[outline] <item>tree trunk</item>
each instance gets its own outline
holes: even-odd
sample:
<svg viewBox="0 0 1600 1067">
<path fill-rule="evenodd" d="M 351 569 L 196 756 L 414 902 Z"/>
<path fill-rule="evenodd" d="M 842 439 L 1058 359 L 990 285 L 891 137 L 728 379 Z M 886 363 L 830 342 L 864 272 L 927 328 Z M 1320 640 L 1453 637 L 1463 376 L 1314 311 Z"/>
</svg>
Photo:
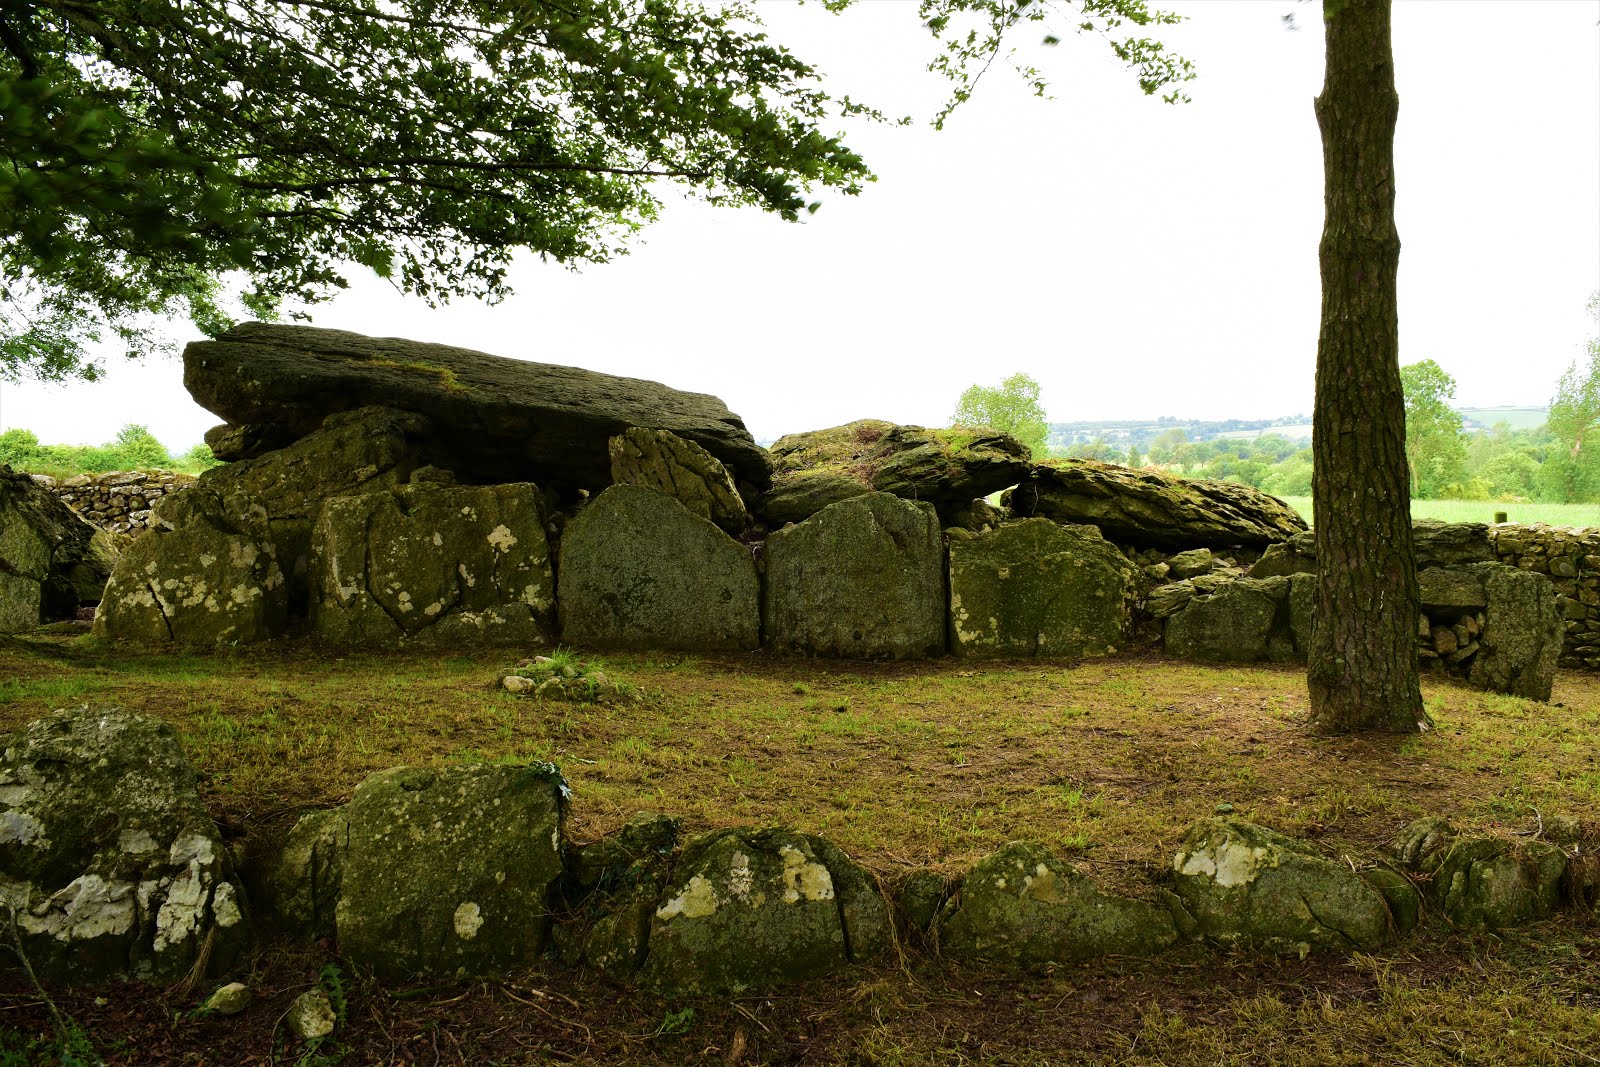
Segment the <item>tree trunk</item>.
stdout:
<svg viewBox="0 0 1600 1067">
<path fill-rule="evenodd" d="M 1319 732 L 1415 731 L 1428 725 L 1419 690 L 1415 645 L 1419 610 L 1411 523 L 1403 389 L 1399 372 L 1396 280 L 1400 244 L 1394 221 L 1393 139 L 1398 106 L 1390 34 L 1390 0 L 1325 0 L 1326 77 L 1316 108 L 1325 156 L 1325 227 L 1319 251 L 1323 300 L 1318 348 L 1314 418 L 1314 522 L 1318 565 L 1315 625 L 1308 657 L 1312 727 Z"/>
</svg>

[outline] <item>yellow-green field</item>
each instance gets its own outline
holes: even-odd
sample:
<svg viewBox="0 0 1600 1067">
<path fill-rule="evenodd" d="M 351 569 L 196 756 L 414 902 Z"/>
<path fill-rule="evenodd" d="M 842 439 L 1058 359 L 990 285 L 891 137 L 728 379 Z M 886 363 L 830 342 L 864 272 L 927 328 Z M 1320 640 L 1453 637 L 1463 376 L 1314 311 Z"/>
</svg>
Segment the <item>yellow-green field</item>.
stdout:
<svg viewBox="0 0 1600 1067">
<path fill-rule="evenodd" d="M 1556 526 L 1600 527 L 1600 504 L 1511 503 L 1492 501 L 1429 500 L 1412 500 L 1412 514 L 1414 519 L 1436 519 L 1448 522 L 1495 522 L 1497 513 L 1505 512 L 1509 522 L 1525 524 L 1540 523 Z M 1309 522 L 1313 521 L 1311 497 L 1285 497 L 1286 502 L 1292 506 Z"/>
</svg>

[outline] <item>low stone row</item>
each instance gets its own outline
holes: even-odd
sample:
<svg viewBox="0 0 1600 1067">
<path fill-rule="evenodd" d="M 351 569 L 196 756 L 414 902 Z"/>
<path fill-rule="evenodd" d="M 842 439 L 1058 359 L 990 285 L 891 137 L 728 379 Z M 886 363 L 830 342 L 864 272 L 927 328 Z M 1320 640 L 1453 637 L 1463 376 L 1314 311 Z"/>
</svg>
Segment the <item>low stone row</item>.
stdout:
<svg viewBox="0 0 1600 1067">
<path fill-rule="evenodd" d="M 332 938 L 341 957 L 388 980 L 490 975 L 527 965 L 545 953 L 595 969 L 621 984 L 665 995 L 739 992 L 817 977 L 878 958 L 897 943 L 917 942 L 953 957 L 1023 969 L 1113 955 L 1151 955 L 1191 941 L 1286 954 L 1370 951 L 1411 932 L 1427 909 L 1457 927 L 1495 930 L 1549 916 L 1565 898 L 1592 910 L 1600 883 L 1592 863 L 1550 842 L 1458 833 L 1443 819 L 1424 819 L 1406 828 L 1382 862 L 1357 864 L 1229 814 L 1199 820 L 1187 830 L 1166 876 L 1137 897 L 1111 892 L 1042 846 L 1017 841 L 982 859 L 961 879 L 917 872 L 886 885 L 825 838 L 783 828 L 733 828 L 681 840 L 678 821 L 663 815 L 638 815 L 617 835 L 580 847 L 563 839 L 568 790 L 555 767 L 490 765 L 391 769 L 364 780 L 346 805 L 304 816 L 256 882 L 256 916 L 246 906 L 245 883 L 205 811 L 169 726 L 113 708 L 85 707 L 36 720 L 10 741 L 0 765 L 3 893 L 29 961 L 42 976 L 75 984 L 125 978 L 165 983 L 196 969 L 220 976 L 246 951 L 262 918 L 300 938 Z"/>
<path fill-rule="evenodd" d="M 95 475 L 78 475 L 59 480 L 49 478 L 45 482 L 59 498 L 83 518 L 98 527 L 116 533 L 136 534 L 148 527 L 153 506 L 165 496 L 181 490 L 194 482 L 194 477 L 169 471 L 153 470 L 149 471 L 116 471 Z"/>
</svg>

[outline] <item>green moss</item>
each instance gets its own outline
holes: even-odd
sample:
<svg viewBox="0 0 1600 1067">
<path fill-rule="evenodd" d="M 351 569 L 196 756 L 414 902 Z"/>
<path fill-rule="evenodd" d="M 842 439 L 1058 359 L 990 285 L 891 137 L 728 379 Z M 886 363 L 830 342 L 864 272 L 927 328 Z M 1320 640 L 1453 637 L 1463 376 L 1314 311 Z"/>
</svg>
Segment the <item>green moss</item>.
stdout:
<svg viewBox="0 0 1600 1067">
<path fill-rule="evenodd" d="M 467 387 L 461 384 L 453 369 L 424 361 L 398 361 L 386 359 L 369 359 L 360 361 L 368 365 L 415 372 L 431 376 L 437 379 L 443 389 L 448 392 L 462 394 L 468 392 Z"/>
</svg>

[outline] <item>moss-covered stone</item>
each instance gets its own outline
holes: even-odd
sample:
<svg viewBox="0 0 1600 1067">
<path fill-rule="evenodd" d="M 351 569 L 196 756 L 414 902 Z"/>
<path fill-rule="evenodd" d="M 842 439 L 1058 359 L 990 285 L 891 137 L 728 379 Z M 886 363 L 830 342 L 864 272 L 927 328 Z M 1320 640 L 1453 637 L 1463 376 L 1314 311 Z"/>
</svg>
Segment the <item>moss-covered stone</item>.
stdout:
<svg viewBox="0 0 1600 1067">
<path fill-rule="evenodd" d="M 1038 656 L 1075 657 L 1111 653 L 1117 650 L 1129 625 L 1136 572 L 1123 554 L 1088 526 L 1064 527 L 1044 519 L 1028 519 L 949 545 L 949 649 L 956 656 Z"/>
<path fill-rule="evenodd" d="M 1263 827 L 1232 817 L 1211 817 L 1190 826 L 1173 861 L 1177 895 L 1194 920 L 1199 934 L 1220 944 L 1302 955 L 1318 950 L 1374 950 L 1388 938 L 1391 928 L 1390 908 L 1383 894 L 1348 866 L 1319 856 L 1307 845 Z"/>
<path fill-rule="evenodd" d="M 777 651 L 858 658 L 906 658 L 941 655 L 944 651 L 946 604 L 944 551 L 936 513 L 930 504 L 902 500 L 880 491 L 831 505 L 803 522 L 773 533 L 766 542 L 765 636 L 769 646 Z"/>
<path fill-rule="evenodd" d="M 690 843 L 674 866 L 672 877 L 650 918 L 648 955 L 639 979 L 647 988 L 664 995 L 737 992 L 816 977 L 869 957 L 886 943 L 890 928 L 887 906 L 868 875 L 835 848 L 812 836 L 781 829 L 716 831 Z"/>
<path fill-rule="evenodd" d="M 401 640 L 453 643 L 480 641 L 539 643 L 553 639 L 555 626 L 554 582 L 538 490 L 530 484 L 461 487 L 416 483 L 373 494 L 335 498 L 324 503 L 312 538 L 311 630 L 325 638 L 340 643 L 391 643 Z"/>
<path fill-rule="evenodd" d="M 1177 553 L 1166 560 L 1171 576 L 1177 580 L 1189 579 L 1210 573 L 1217 559 L 1209 548 L 1199 548 Z"/>
<path fill-rule="evenodd" d="M 737 535 L 750 523 L 746 507 L 727 468 L 705 449 L 666 430 L 633 427 L 609 440 L 612 479 L 616 483 L 641 485 L 677 499 L 692 513 L 711 520 L 724 530 Z"/>
<path fill-rule="evenodd" d="M 80 604 L 97 602 L 115 557 L 115 544 L 84 521 L 50 491 L 28 476 L 0 463 L 0 633 L 31 629 L 45 622 L 72 617 Z"/>
<path fill-rule="evenodd" d="M 1412 823 L 1401 834 L 1394 851 L 1404 865 L 1426 876 L 1427 896 L 1453 924 L 1474 929 L 1503 929 L 1548 916 L 1558 904 L 1567 857 L 1559 847 L 1542 841 L 1508 839 L 1486 835 L 1460 835 L 1446 820 L 1431 818 Z"/>
<path fill-rule="evenodd" d="M 919 870 L 909 874 L 901 881 L 896 897 L 900 912 L 909 930 L 918 934 L 926 933 L 931 929 L 947 899 L 949 891 L 947 879 L 937 871 Z"/>
<path fill-rule="evenodd" d="M 266 873 L 263 885 L 263 909 L 276 925 L 289 933 L 308 938 L 334 937 L 337 933 L 336 912 L 342 882 L 342 860 L 348 845 L 348 821 L 342 807 L 309 812 L 298 820 Z"/>
<path fill-rule="evenodd" d="M 1178 940 L 1173 917 L 1164 906 L 1105 893 L 1092 880 L 1037 845 L 1015 841 L 980 861 L 963 881 L 958 895 L 940 923 L 940 946 L 948 954 L 1022 967 L 1085 960 L 1104 955 L 1147 955 L 1159 952 Z"/>
<path fill-rule="evenodd" d="M 1384 898 L 1388 905 L 1395 928 L 1400 934 L 1407 934 L 1414 930 L 1420 920 L 1422 897 L 1413 882 L 1402 873 L 1385 867 L 1374 867 L 1363 871 L 1362 875 Z"/>
<path fill-rule="evenodd" d="M 1035 467 L 1030 477 L 1018 485 L 1007 501 L 1014 515 L 1043 517 L 1064 523 L 1097 525 L 1108 539 L 1120 544 L 1173 549 L 1240 546 L 1259 547 L 1288 540 L 1308 528 L 1301 516 L 1286 503 L 1247 486 L 1230 483 L 1186 479 L 1087 460 L 1053 460 Z"/>
<path fill-rule="evenodd" d="M 1465 568 L 1482 583 L 1486 602 L 1479 651 L 1473 659 L 1468 680 L 1475 687 L 1541 701 L 1550 700 L 1556 666 L 1561 653 L 1564 627 L 1550 580 L 1543 575 L 1497 563 L 1477 563 Z"/>
<path fill-rule="evenodd" d="M 459 976 L 494 973 L 529 962 L 541 948 L 548 917 L 550 889 L 562 873 L 561 782 L 545 767 L 478 765 L 444 769 L 396 768 L 365 779 L 341 811 L 345 835 L 337 860 L 340 876 L 335 916 L 339 951 L 349 960 L 387 979 L 403 979 L 414 975 Z"/>
<path fill-rule="evenodd" d="M 707 651 L 740 651 L 758 648 L 760 637 L 759 579 L 750 552 L 705 518 L 692 514 L 679 501 L 642 486 L 619 484 L 605 490 L 568 523 L 561 538 L 558 595 L 564 638 L 589 646 L 679 648 Z"/>
<path fill-rule="evenodd" d="M 288 620 L 288 591 L 265 513 L 240 497 L 226 498 L 209 489 L 197 486 L 162 499 L 155 509 L 153 526 L 129 546 L 116 563 L 94 621 L 94 634 L 110 639 L 192 645 L 257 642 L 283 632 Z"/>
<path fill-rule="evenodd" d="M 1447 567 L 1430 567 L 1418 571 L 1419 602 L 1424 609 L 1458 613 L 1485 608 L 1487 603 L 1482 580 L 1465 568 Z"/>
<path fill-rule="evenodd" d="M 606 890 L 626 882 L 628 871 L 642 861 L 652 863 L 665 859 L 676 849 L 682 822 L 675 817 L 660 813 L 640 812 L 634 815 L 617 834 L 571 850 L 568 867 L 568 878 L 579 891 Z"/>
<path fill-rule="evenodd" d="M 244 898 L 224 845 L 198 793 L 196 778 L 171 727 L 159 720 L 113 707 L 87 705 L 36 719 L 10 738 L 0 759 L 0 901 L 14 910 L 16 929 L 32 967 L 45 979 L 90 984 L 121 978 L 165 984 L 187 975 L 204 956 L 206 974 L 224 971 L 251 940 Z"/>
<path fill-rule="evenodd" d="M 1276 577 L 1265 579 L 1241 579 L 1226 584 L 1211 595 L 1197 596 L 1167 620 L 1165 632 L 1165 651 L 1180 658 L 1220 662 L 1249 662 L 1293 659 L 1294 651 L 1286 610 L 1290 589 L 1290 578 Z"/>
</svg>

